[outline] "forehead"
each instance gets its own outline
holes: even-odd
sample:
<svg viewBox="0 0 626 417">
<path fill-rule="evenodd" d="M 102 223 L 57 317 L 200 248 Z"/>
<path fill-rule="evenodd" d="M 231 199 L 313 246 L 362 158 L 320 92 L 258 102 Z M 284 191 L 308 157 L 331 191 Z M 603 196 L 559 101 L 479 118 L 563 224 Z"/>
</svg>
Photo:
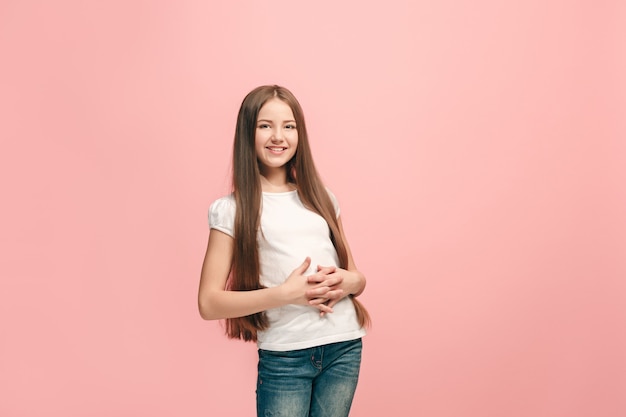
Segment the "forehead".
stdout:
<svg viewBox="0 0 626 417">
<path fill-rule="evenodd" d="M 258 119 L 275 120 L 294 120 L 293 112 L 291 108 L 287 103 L 283 101 L 278 98 L 274 97 L 266 102 L 261 108 L 258 115 Z"/>
</svg>

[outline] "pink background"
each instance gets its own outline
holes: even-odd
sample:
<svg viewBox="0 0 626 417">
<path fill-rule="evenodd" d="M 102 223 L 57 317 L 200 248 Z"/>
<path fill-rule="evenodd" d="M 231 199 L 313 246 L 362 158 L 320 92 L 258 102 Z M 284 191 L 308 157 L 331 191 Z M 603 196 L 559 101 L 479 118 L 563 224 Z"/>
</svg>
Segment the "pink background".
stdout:
<svg viewBox="0 0 626 417">
<path fill-rule="evenodd" d="M 201 321 L 196 306 L 197 284 L 208 233 L 207 211 L 210 201 L 228 192 L 231 148 L 236 112 L 244 95 L 259 84 L 278 83 L 292 89 L 304 107 L 318 169 L 340 200 L 345 226 L 357 263 L 370 280 L 363 298 L 375 320 L 366 340 L 362 376 L 352 416 L 501 417 L 626 416 L 626 68 L 625 3 L 621 1 L 319 1 L 315 2 L 273 1 L 5 1 L 0 2 L 0 176 L 2 195 L 0 310 L 0 416 L 248 416 L 254 414 L 255 346 L 225 339 L 219 323 Z"/>
</svg>

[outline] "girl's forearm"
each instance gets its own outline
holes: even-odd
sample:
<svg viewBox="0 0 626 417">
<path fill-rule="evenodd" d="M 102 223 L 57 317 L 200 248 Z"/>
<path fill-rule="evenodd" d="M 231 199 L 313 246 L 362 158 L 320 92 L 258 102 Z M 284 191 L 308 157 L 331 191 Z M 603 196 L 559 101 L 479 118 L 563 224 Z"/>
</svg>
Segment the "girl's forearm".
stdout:
<svg viewBox="0 0 626 417">
<path fill-rule="evenodd" d="M 285 297 L 280 287 L 273 287 L 256 290 L 246 291 L 212 291 L 204 297 L 199 300 L 199 309 L 202 318 L 206 320 L 215 320 L 242 317 L 261 312 L 273 308 L 281 307 L 286 304 Z"/>
</svg>

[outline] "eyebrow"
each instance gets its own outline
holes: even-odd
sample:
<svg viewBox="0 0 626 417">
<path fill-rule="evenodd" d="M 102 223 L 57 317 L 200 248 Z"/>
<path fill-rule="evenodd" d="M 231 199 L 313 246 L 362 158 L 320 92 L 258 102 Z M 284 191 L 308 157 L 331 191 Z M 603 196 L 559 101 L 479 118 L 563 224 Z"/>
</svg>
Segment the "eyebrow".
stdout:
<svg viewBox="0 0 626 417">
<path fill-rule="evenodd" d="M 258 122 L 256 123 L 262 122 L 266 122 L 273 123 L 273 121 L 272 120 L 264 119 L 260 119 L 256 121 Z M 285 123 L 294 123 L 297 121 L 293 120 L 286 120 L 282 122 Z"/>
</svg>

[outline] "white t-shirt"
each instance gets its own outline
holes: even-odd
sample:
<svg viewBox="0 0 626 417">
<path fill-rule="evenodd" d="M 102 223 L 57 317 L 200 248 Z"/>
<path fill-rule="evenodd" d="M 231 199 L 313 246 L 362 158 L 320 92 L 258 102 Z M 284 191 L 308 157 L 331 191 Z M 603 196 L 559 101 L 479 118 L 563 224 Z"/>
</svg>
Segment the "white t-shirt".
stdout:
<svg viewBox="0 0 626 417">
<path fill-rule="evenodd" d="M 280 193 L 262 193 L 261 228 L 257 234 L 260 266 L 260 283 L 266 287 L 274 287 L 283 283 L 293 270 L 301 264 L 307 256 L 311 256 L 311 265 L 304 275 L 309 275 L 316 272 L 317 265 L 326 266 L 338 266 L 338 256 L 330 238 L 330 230 L 325 220 L 319 215 L 304 207 L 296 191 Z M 284 351 L 308 348 L 325 344 L 352 340 L 365 336 L 365 330 L 359 326 L 354 306 L 348 296 L 333 307 L 333 312 L 320 317 L 318 309 L 310 306 L 300 305 L 288 305 L 266 311 L 269 322 L 269 328 L 258 332 L 257 343 L 260 349 L 276 351 Z M 209 212 L 209 224 L 211 228 L 216 229 L 234 237 L 235 199 L 230 195 L 216 200 L 211 206 Z M 329 192 L 338 217 L 339 209 L 335 196 Z"/>
</svg>

